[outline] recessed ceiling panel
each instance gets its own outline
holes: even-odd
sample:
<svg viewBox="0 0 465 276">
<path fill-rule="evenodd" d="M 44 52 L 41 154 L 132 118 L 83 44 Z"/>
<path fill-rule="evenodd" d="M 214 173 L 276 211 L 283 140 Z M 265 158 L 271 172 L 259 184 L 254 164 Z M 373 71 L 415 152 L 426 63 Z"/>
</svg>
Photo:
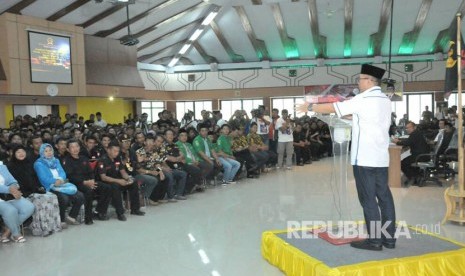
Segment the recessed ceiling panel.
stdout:
<svg viewBox="0 0 465 276">
<path fill-rule="evenodd" d="M 58 21 L 70 24 L 78 25 L 108 9 L 114 6 L 110 3 L 106 2 L 99 3 L 95 3 L 95 1 L 89 1 L 89 2 L 77 9 L 63 17 L 58 20 Z"/>
<path fill-rule="evenodd" d="M 213 31 L 212 31 L 210 27 L 201 37 L 198 42 L 200 44 L 207 54 L 212 56 L 216 58 L 219 63 L 230 63 L 232 62 L 226 51 L 218 39 Z"/>
<path fill-rule="evenodd" d="M 100 31 L 111 29 L 120 24 L 126 22 L 127 18 L 126 9 L 124 8 L 101 20 L 96 24 L 92 25 L 85 29 L 85 34 L 94 34 Z M 129 5 L 129 18 L 132 18 L 144 12 L 165 2 L 167 0 L 156 0 L 148 2 L 145 1 L 141 2 L 135 2 L 138 4 L 133 5 Z M 139 21 L 144 22 L 145 18 Z"/>
<path fill-rule="evenodd" d="M 366 1 L 354 1 L 354 8 L 352 42 L 352 46 L 351 50 L 352 54 L 352 57 L 366 57 L 368 49 L 370 39 L 370 35 L 378 31 L 382 0 L 376 1 L 364 0 Z M 343 27 L 342 25 L 339 31 L 343 32 Z M 341 43 L 341 48 L 343 45 Z"/>
<path fill-rule="evenodd" d="M 324 47 L 326 59 L 353 58 L 364 58 L 371 55 L 369 51 L 380 50 L 384 57 L 389 56 L 390 19 L 384 27 L 386 31 L 380 40 L 379 48 L 370 47 L 372 35 L 378 33 L 383 3 L 390 3 L 390 0 L 353 0 L 353 17 L 346 17 L 346 3 L 352 3 L 352 0 L 315 0 L 318 20 L 318 31 L 323 40 L 317 46 L 313 37 L 309 15 L 309 0 L 144 0 L 136 0 L 135 4 L 129 5 L 130 19 L 141 16 L 130 25 L 132 34 L 137 36 L 140 42 L 137 46 L 139 56 L 150 56 L 148 62 L 161 58 L 166 61 L 178 52 L 182 44 L 215 6 L 219 5 L 220 11 L 215 20 L 215 33 L 209 25 L 198 41 L 199 46 L 204 50 L 201 54 L 193 47 L 184 57 L 196 64 L 204 64 L 208 56 L 214 57 L 219 63 L 244 62 L 255 62 L 266 58 L 265 53 L 273 61 L 296 59 L 306 60 L 315 58 L 315 50 Z M 442 31 L 441 41 L 447 41 L 447 29 L 465 0 L 394 0 L 392 47 L 392 55 L 417 56 L 431 54 L 438 36 Z M 119 39 L 127 34 L 126 17 L 126 8 L 117 9 L 108 0 L 98 3 L 91 0 L 82 5 L 76 0 L 33 0 L 24 2 L 20 0 L 0 0 L 0 13 L 12 7 L 21 7 L 14 11 L 26 15 L 45 19 L 74 3 L 75 9 L 53 19 L 58 22 L 78 25 L 89 21 L 83 32 L 92 35 L 98 33 L 104 37 Z M 242 23 L 250 23 L 253 34 L 246 32 Z M 351 27 L 352 31 L 345 33 L 345 26 Z M 289 49 L 295 49 L 294 55 L 290 55 Z M 241 21 L 239 14 L 247 15 Z M 406 45 L 410 48 L 404 51 Z"/>
<path fill-rule="evenodd" d="M 448 0 L 446 5 L 443 1 L 437 1 L 433 0 L 430 11 L 427 16 L 424 26 L 421 31 L 417 42 L 413 51 L 414 54 L 426 54 L 430 53 L 430 51 L 439 32 L 445 29 L 448 29 L 451 23 L 454 19 L 462 0 Z M 462 23 L 462 30 L 465 26 Z"/>
<path fill-rule="evenodd" d="M 394 1 L 393 25 L 392 38 L 392 54 L 397 55 L 404 34 L 413 30 L 417 15 L 421 5 L 422 0 L 409 0 L 409 5 L 405 6 L 402 1 Z M 383 56 L 389 56 L 389 48 L 390 26 L 391 22 L 389 21 L 386 30 L 385 36 L 383 42 L 381 51 Z M 405 16 L 405 14 L 409 14 L 412 16 Z"/>
<path fill-rule="evenodd" d="M 54 0 L 38 0 L 25 8 L 20 12 L 24 15 L 28 15 L 37 17 L 42 18 L 46 18 L 61 9 L 65 7 L 71 3 L 75 1 L 73 0 L 62 0 L 58 1 Z"/>
<path fill-rule="evenodd" d="M 155 24 L 163 21 L 170 18 L 180 12 L 187 9 L 192 6 L 199 3 L 199 0 L 179 0 L 172 3 L 159 10 L 155 10 L 147 15 L 146 17 L 131 24 L 131 32 L 134 34 L 139 32 Z M 108 36 L 114 38 L 119 38 L 127 34 L 127 28 L 124 28 Z M 130 18 L 136 15 L 135 12 L 130 10 L 131 15 Z"/>
<path fill-rule="evenodd" d="M 256 5 L 254 6 L 246 6 L 245 8 L 253 29 L 257 38 L 264 41 L 270 57 L 274 61 L 287 60 L 286 56 L 286 52 L 283 46 L 273 14 L 271 9 L 269 5 Z"/>
<path fill-rule="evenodd" d="M 140 56 L 158 51 L 158 50 L 176 42 L 182 41 L 187 39 L 193 30 L 192 26 L 191 28 L 177 32 L 174 33 L 168 37 L 164 39 L 163 39 L 156 44 L 152 46 L 139 51 L 137 56 Z M 139 44 L 143 45 L 143 42 Z"/>
<path fill-rule="evenodd" d="M 1 1 L 0 2 L 0 11 L 4 11 L 7 10 L 19 2 L 18 0 L 3 0 Z"/>
<path fill-rule="evenodd" d="M 314 48 L 312 36 L 310 26 L 310 20 L 309 22 L 307 3 L 305 2 L 297 2 L 292 4 L 284 5 L 280 5 L 287 32 L 289 36 L 295 39 L 298 47 L 299 53 L 301 59 L 307 59 L 314 58 Z"/>
<path fill-rule="evenodd" d="M 223 8 L 222 13 L 219 19 L 215 20 L 219 26 L 224 35 L 226 39 L 230 44 L 235 53 L 244 57 L 246 61 L 259 61 L 254 49 L 248 37 L 243 28 L 240 20 L 234 8 Z"/>
<path fill-rule="evenodd" d="M 326 42 L 327 56 L 337 58 L 344 58 L 344 1 L 336 0 L 329 0 L 327 1 L 318 1 L 317 4 L 319 24 L 320 35 L 326 37 Z M 336 32 L 333 30 L 339 30 Z"/>
</svg>

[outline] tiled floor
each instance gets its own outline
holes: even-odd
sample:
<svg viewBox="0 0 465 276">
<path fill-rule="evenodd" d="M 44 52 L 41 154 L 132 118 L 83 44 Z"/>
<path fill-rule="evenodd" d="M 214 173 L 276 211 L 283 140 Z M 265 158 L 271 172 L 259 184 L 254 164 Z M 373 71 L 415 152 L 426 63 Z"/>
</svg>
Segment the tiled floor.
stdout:
<svg viewBox="0 0 465 276">
<path fill-rule="evenodd" d="M 335 220 L 339 218 L 333 203 L 333 194 L 330 187 L 333 159 L 326 159 L 304 167 L 296 167 L 291 171 L 282 170 L 269 172 L 258 179 L 244 180 L 234 185 L 210 189 L 205 193 L 191 195 L 187 201 L 148 207 L 146 217 L 128 216 L 128 222 L 120 222 L 114 218 L 104 222 L 97 221 L 91 226 L 72 226 L 68 229 L 45 238 L 28 236 L 28 243 L 0 245 L 0 275 L 145 275 L 198 275 L 227 276 L 260 275 L 273 276 L 282 274 L 279 270 L 270 265 L 261 257 L 260 250 L 261 233 L 266 230 L 285 229 L 288 221 Z M 465 226 L 448 224 L 440 226 L 445 210 L 443 195 L 444 188 L 435 187 L 392 189 L 395 200 L 398 220 L 404 220 L 411 225 L 421 224 L 429 230 L 465 243 Z M 351 169 L 349 167 L 349 200 L 352 219 L 362 219 L 362 214 L 356 197 Z"/>
</svg>

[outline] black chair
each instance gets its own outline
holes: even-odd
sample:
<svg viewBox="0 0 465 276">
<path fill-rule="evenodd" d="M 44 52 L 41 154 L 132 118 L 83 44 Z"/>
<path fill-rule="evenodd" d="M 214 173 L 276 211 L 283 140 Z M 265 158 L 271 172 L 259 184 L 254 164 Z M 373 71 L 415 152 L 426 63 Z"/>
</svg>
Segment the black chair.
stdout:
<svg viewBox="0 0 465 276">
<path fill-rule="evenodd" d="M 439 157 L 441 153 L 441 149 L 444 143 L 449 142 L 442 138 L 445 138 L 442 135 L 434 148 L 433 152 L 425 154 L 421 154 L 416 157 L 415 161 L 411 166 L 418 168 L 420 172 L 419 176 L 417 177 L 415 182 L 421 187 L 425 186 L 428 182 L 433 183 L 439 186 L 442 186 L 442 183 L 437 176 L 437 172 L 441 170 L 440 166 Z"/>
</svg>

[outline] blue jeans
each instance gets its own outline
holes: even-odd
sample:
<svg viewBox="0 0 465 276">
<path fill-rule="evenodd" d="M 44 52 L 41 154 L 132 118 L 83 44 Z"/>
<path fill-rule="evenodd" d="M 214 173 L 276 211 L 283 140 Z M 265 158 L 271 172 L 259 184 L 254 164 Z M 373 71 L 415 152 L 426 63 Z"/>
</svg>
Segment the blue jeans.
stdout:
<svg viewBox="0 0 465 276">
<path fill-rule="evenodd" d="M 147 174 L 139 174 L 135 176 L 135 181 L 139 184 L 139 188 L 140 186 L 143 193 L 145 198 L 149 198 L 155 188 L 158 184 L 159 180 L 156 176 Z"/>
<path fill-rule="evenodd" d="M 269 146 L 269 134 L 260 134 L 260 138 L 261 137 L 264 144 L 268 146 Z"/>
<path fill-rule="evenodd" d="M 229 158 L 219 157 L 219 161 L 220 161 L 223 167 L 224 171 L 223 180 L 226 181 L 233 181 L 234 178 L 240 167 L 240 163 L 237 161 L 233 159 Z"/>
<path fill-rule="evenodd" d="M 11 232 L 14 237 L 17 237 L 21 235 L 19 226 L 27 219 L 33 214 L 35 208 L 33 204 L 28 200 L 22 197 L 18 199 L 6 201 L 0 201 L 0 215 L 3 219 L 6 226 Z"/>
<path fill-rule="evenodd" d="M 174 198 L 175 195 L 182 196 L 184 193 L 186 182 L 187 177 L 187 173 L 184 171 L 176 169 L 172 169 L 171 172 L 163 171 L 164 175 L 168 182 L 168 198 L 170 199 Z M 176 188 L 175 187 L 175 183 L 176 185 L 177 183 Z"/>
<path fill-rule="evenodd" d="M 396 230 L 395 222 L 396 218 L 393 198 L 388 183 L 388 167 L 366 167 L 354 165 L 353 169 L 359 201 L 362 206 L 370 242 L 377 244 L 381 244 L 381 242 L 395 243 L 395 238 L 394 238 Z M 387 237 L 379 228 L 387 224 L 388 226 L 384 228 L 389 235 Z"/>
</svg>

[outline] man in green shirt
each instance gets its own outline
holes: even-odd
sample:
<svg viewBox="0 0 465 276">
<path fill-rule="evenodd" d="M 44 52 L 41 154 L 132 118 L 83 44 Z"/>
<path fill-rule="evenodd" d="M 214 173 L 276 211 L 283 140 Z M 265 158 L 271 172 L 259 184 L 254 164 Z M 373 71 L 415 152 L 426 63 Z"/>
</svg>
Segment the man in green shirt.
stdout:
<svg viewBox="0 0 465 276">
<path fill-rule="evenodd" d="M 219 160 L 216 152 L 210 139 L 207 137 L 208 133 L 208 124 L 198 123 L 199 134 L 194 138 L 192 146 L 193 146 L 194 152 L 199 158 L 199 163 L 204 163 L 211 168 L 210 175 L 207 175 L 207 179 L 213 178 L 218 170 L 215 168 L 220 168 L 221 164 Z"/>
<path fill-rule="evenodd" d="M 236 183 L 233 181 L 241 165 L 236 159 L 233 154 L 231 148 L 231 143 L 232 138 L 229 136 L 230 128 L 228 124 L 224 124 L 221 128 L 221 134 L 217 141 L 218 153 L 219 159 L 224 169 L 223 185 L 230 184 Z"/>
<path fill-rule="evenodd" d="M 203 183 L 213 171 L 213 166 L 209 163 L 202 159 L 200 157 L 196 152 L 191 144 L 187 142 L 187 131 L 184 129 L 180 129 L 178 136 L 178 140 L 176 143 L 181 153 L 184 158 L 182 162 L 184 163 L 183 169 L 187 171 L 190 176 L 187 182 L 191 181 L 194 183 L 193 190 L 202 190 L 205 188 Z"/>
</svg>

